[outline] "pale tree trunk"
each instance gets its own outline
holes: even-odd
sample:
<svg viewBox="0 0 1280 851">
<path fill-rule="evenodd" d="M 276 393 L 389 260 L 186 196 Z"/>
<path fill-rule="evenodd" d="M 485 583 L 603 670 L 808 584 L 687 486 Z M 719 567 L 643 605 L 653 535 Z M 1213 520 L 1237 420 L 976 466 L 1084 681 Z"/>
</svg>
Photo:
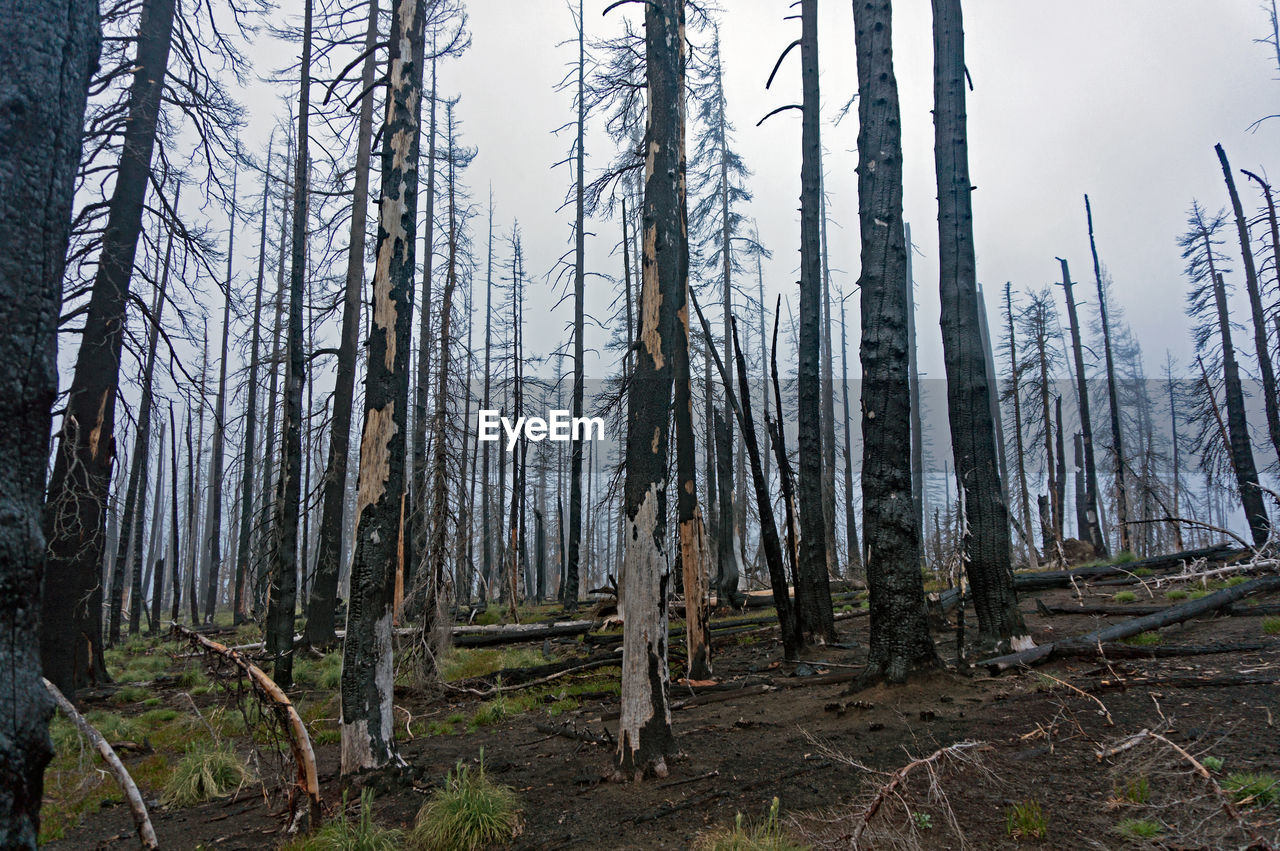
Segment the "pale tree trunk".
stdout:
<svg viewBox="0 0 1280 851">
<path fill-rule="evenodd" d="M 154 571 L 145 584 L 151 587 L 150 607 L 148 611 L 148 626 L 147 635 L 154 636 L 159 631 L 159 620 L 164 580 L 164 559 L 162 554 L 165 542 L 163 533 L 164 515 L 165 443 L 165 423 L 161 419 L 157 449 L 157 472 L 152 511 L 151 540 L 148 550 L 148 563 Z"/>
<path fill-rule="evenodd" d="M 259 258 L 253 310 L 247 386 L 240 494 L 241 506 L 233 592 L 233 624 L 243 624 L 248 618 L 246 594 L 246 583 L 249 572 L 250 544 L 253 525 L 256 463 L 258 377 L 260 366 L 260 330 L 262 322 L 262 299 L 265 280 L 266 240 L 270 194 L 271 142 L 270 140 L 264 172 L 262 212 L 260 227 Z"/>
<path fill-rule="evenodd" d="M 823 460 L 822 469 L 822 492 L 827 570 L 829 577 L 839 573 L 838 554 L 835 527 L 836 497 L 835 492 L 835 468 L 836 460 L 835 431 L 831 280 L 828 243 L 828 229 L 825 181 L 820 159 L 819 167 L 820 203 L 820 229 L 822 264 L 822 329 L 821 352 L 821 403 Z"/>
<path fill-rule="evenodd" d="M 54 456 L 43 525 L 48 544 L 42 611 L 41 653 L 44 675 L 72 700 L 78 687 L 108 679 L 102 649 L 100 568 L 104 541 L 104 514 L 115 456 L 115 412 L 126 311 L 150 174 L 175 11 L 175 0 L 145 0 L 142 7 L 119 164 L 79 349 Z M 13 42 L 7 42 L 5 55 L 17 55 Z M 63 35 L 50 36 L 49 43 L 63 43 Z"/>
<path fill-rule="evenodd" d="M 275 301 L 267 399 L 267 415 L 262 454 L 265 459 L 258 539 L 260 551 L 257 556 L 259 568 L 254 580 L 254 611 L 261 611 L 266 602 L 270 574 L 272 553 L 275 547 L 274 520 L 278 494 L 275 482 L 275 471 L 279 433 L 277 426 L 277 411 L 281 407 L 278 398 L 281 355 L 280 342 L 282 327 L 285 264 L 283 258 L 288 236 L 288 210 L 290 194 L 286 192 L 281 208 L 279 236 L 280 258 L 277 264 L 276 295 Z M 273 652 L 274 634 L 268 630 L 264 637 L 267 653 Z"/>
<path fill-rule="evenodd" d="M 180 539 L 179 520 L 179 480 L 177 430 L 172 401 L 169 406 L 171 479 L 170 486 L 170 532 L 169 561 L 171 568 L 172 601 L 170 620 L 176 624 L 179 619 L 181 600 Z"/>
<path fill-rule="evenodd" d="M 626 542 L 623 573 L 627 615 L 624 630 L 617 773 L 625 778 L 667 774 L 667 760 L 674 748 L 668 692 L 669 680 L 667 655 L 670 567 L 667 549 L 667 462 L 670 438 L 669 416 L 678 346 L 687 345 L 688 244 L 685 187 L 685 21 L 683 0 L 656 0 L 645 5 L 646 73 L 648 96 L 643 224 L 642 306 L 634 372 L 628 394 L 627 452 L 624 491 Z"/>
<path fill-rule="evenodd" d="M 481 606 L 487 606 L 488 590 L 493 564 L 493 535 L 491 515 L 490 441 L 484 441 L 481 450 L 481 522 L 482 550 L 481 579 L 478 590 L 478 599 Z M 489 207 L 489 225 L 487 257 L 485 322 L 485 344 L 482 410 L 489 410 L 491 402 L 492 302 L 493 267 L 493 199 L 491 191 Z"/>
<path fill-rule="evenodd" d="M 1101 530 L 1098 503 L 1098 488 L 1089 395 L 1084 362 L 1080 325 L 1067 260 L 1058 257 L 1061 265 L 1071 337 L 1076 376 L 1078 409 L 1080 418 L 1084 460 L 1084 479 L 1085 491 L 1083 501 L 1086 514 L 1088 540 L 1093 545 L 1096 556 L 1105 558 L 1107 554 L 1106 542 Z"/>
<path fill-rule="evenodd" d="M 925 505 L 923 427 L 921 392 L 918 364 L 918 346 L 916 328 L 916 307 L 915 302 L 911 229 L 910 225 L 904 222 L 904 242 L 906 254 L 906 272 L 904 279 L 907 308 L 907 346 L 910 400 L 911 458 L 911 492 L 918 533 L 922 539 L 925 533 Z"/>
<path fill-rule="evenodd" d="M 145 492 L 147 487 L 154 370 L 159 327 L 164 305 L 167 274 L 162 274 L 161 285 L 157 290 L 154 301 L 142 378 L 142 389 L 124 507 L 120 524 L 119 541 L 111 583 L 108 645 L 113 646 L 121 641 L 124 583 L 131 558 L 134 554 L 132 568 L 135 573 L 142 562 L 142 522 L 145 512 Z M 139 575 L 136 585 L 140 587 L 141 579 Z M 136 633 L 131 624 L 130 634 Z M 169 270 L 166 262 L 165 273 Z"/>
<path fill-rule="evenodd" d="M 303 398 L 307 362 L 304 347 L 303 307 L 306 294 L 309 125 L 313 2 L 305 0 L 296 155 L 294 165 L 290 274 L 283 412 L 283 435 L 273 530 L 275 546 L 271 561 L 266 630 L 275 640 L 271 649 L 274 681 L 286 690 L 292 686 L 294 624 L 297 592 L 299 515 L 302 493 L 302 432 Z"/>
<path fill-rule="evenodd" d="M 214 437 L 211 456 L 209 509 L 210 519 L 206 532 L 210 556 L 205 602 L 205 622 L 212 623 L 217 601 L 218 584 L 222 560 L 222 522 L 225 449 L 227 379 L 232 295 L 233 291 L 232 272 L 236 212 L 235 195 L 236 182 L 233 176 L 232 201 L 229 223 L 226 291 L 225 295 L 220 363 L 219 382 L 214 414 Z"/>
<path fill-rule="evenodd" d="M 362 435 L 356 511 L 356 541 L 351 573 L 350 603 L 343 652 L 341 699 L 341 768 L 343 775 L 397 761 L 393 724 L 392 612 L 397 544 L 401 527 L 413 283 L 417 221 L 417 176 L 421 133 L 415 107 L 422 90 L 421 43 L 423 36 L 424 0 L 396 0 L 390 37 L 389 78 L 383 141 L 379 220 L 365 391 L 366 416 Z"/>
<path fill-rule="evenodd" d="M 583 417 L 585 372 L 584 349 L 585 254 L 584 187 L 586 93 L 585 86 L 585 22 L 583 18 L 583 1 L 579 0 L 577 18 L 578 32 L 577 105 L 576 156 L 574 278 L 574 367 L 571 404 L 573 417 Z M 574 440 L 571 446 L 568 539 L 568 557 L 565 586 L 561 594 L 566 611 L 576 611 L 579 596 L 582 528 L 582 476 L 583 446 L 581 441 Z"/>
<path fill-rule="evenodd" d="M 1010 370 L 1012 385 L 1012 398 L 1014 410 L 1014 433 L 1017 475 L 1020 492 L 1021 522 L 1021 534 L 1027 551 L 1029 567 L 1038 567 L 1039 557 L 1033 540 L 1024 443 L 1022 429 L 1021 394 L 1021 371 L 1017 358 L 1017 345 L 1012 307 L 1011 283 L 1007 282 L 1005 289 L 1005 304 L 1010 357 Z"/>
<path fill-rule="evenodd" d="M 848 350 L 845 302 L 842 296 L 840 318 L 842 350 L 842 394 L 844 429 L 844 500 L 847 544 L 851 571 L 859 576 L 865 571 L 857 527 L 854 495 L 851 426 L 852 422 L 849 403 Z"/>
<path fill-rule="evenodd" d="M 910 394 L 906 339 L 908 305 L 904 286 L 906 255 L 902 214 L 903 188 L 900 119 L 897 86 L 892 63 L 892 14 L 889 0 L 853 3 L 859 88 L 858 188 L 862 270 L 860 277 L 862 330 L 863 406 L 862 430 L 864 445 L 862 473 L 864 528 L 870 598 L 870 642 L 867 676 L 901 682 L 915 669 L 934 667 L 938 662 L 928 628 L 920 567 L 920 538 L 911 505 L 909 456 L 902 451 L 909 443 Z M 815 5 L 815 0 L 806 0 L 806 9 Z"/>
<path fill-rule="evenodd" d="M 24 0 L 0 0 L 0 101 L 7 105 L 0 125 L 0 328 L 0 363 L 0 490 L 6 505 L 0 516 L 0 665 L 0 717 L 5 718 L 0 743 L 0 762 L 4 767 L 4 792 L 0 797 L 0 848 L 36 848 L 44 769 L 52 755 L 47 726 L 53 704 L 41 678 L 40 592 L 46 554 L 41 522 L 52 408 L 58 390 L 56 350 L 64 268 L 88 84 L 97 63 L 100 39 L 98 3 L 76 0 L 55 4 Z M 87 648 L 59 647 L 62 679 L 69 683 L 78 679 L 74 659 Z M 99 549 L 95 561 L 81 564 L 97 580 L 102 556 Z M 70 641 L 70 620 L 52 624 Z M 81 681 L 91 672 L 79 669 Z"/>
<path fill-rule="evenodd" d="M 1105 290 L 1094 235 L 1091 206 L 1087 194 L 1085 202 L 1089 237 L 1098 297 L 1098 307 L 1104 342 L 1104 349 L 1115 471 L 1116 505 L 1120 551 L 1130 550 L 1130 539 L 1128 525 L 1128 501 L 1125 474 L 1126 469 L 1117 389 Z"/>
<path fill-rule="evenodd" d="M 798 491 L 801 532 L 799 569 L 796 579 L 796 600 L 802 626 L 808 635 L 830 641 L 836 638 L 830 597 L 827 516 L 823 493 L 824 470 L 821 405 L 821 366 L 823 295 L 820 240 L 822 199 L 818 65 L 817 0 L 802 0 L 801 74 L 803 92 L 801 170 L 801 252 L 798 420 L 799 460 Z"/>
<path fill-rule="evenodd" d="M 336 642 L 335 623 L 345 516 L 351 426 L 360 332 L 361 301 L 368 222 L 369 178 L 373 121 L 373 87 L 376 68 L 375 46 L 378 39 L 379 0 L 371 0 L 364 45 L 367 55 L 363 64 L 361 82 L 362 92 L 357 129 L 351 224 L 343 300 L 343 309 L 327 466 L 324 481 L 316 569 L 307 610 L 305 640 L 312 647 L 328 647 Z"/>
<path fill-rule="evenodd" d="M 427 556 L 427 539 L 430 534 L 428 512 L 430 505 L 427 487 L 427 417 L 428 392 L 431 385 L 431 352 L 434 339 L 431 330 L 431 306 L 434 266 L 435 194 L 437 147 L 437 57 L 431 59 L 431 78 L 429 118 L 427 134 L 427 154 L 425 195 L 423 275 L 421 309 L 419 320 L 419 346 L 417 364 L 417 382 L 414 394 L 412 460 L 412 474 L 405 486 L 412 509 L 410 531 L 407 535 L 401 581 L 406 589 L 413 587 L 419 561 Z"/>
</svg>

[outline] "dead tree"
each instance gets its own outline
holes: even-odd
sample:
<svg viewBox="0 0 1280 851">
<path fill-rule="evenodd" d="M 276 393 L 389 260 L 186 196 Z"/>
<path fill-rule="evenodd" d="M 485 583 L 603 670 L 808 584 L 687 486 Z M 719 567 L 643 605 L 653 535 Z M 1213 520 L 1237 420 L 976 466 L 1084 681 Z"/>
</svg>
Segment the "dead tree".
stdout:
<svg viewBox="0 0 1280 851">
<path fill-rule="evenodd" d="M 1112 449 L 1114 457 L 1117 523 L 1120 551 L 1129 551 L 1131 546 L 1128 525 L 1128 501 L 1125 476 L 1126 472 L 1125 454 L 1123 448 L 1122 427 L 1111 332 L 1108 316 L 1106 291 L 1095 241 L 1091 208 L 1087 194 L 1085 202 L 1090 244 L 1098 296 L 1098 310 L 1103 339 L 1112 435 Z"/>
<path fill-rule="evenodd" d="M 802 151 L 801 156 L 801 262 L 798 420 L 799 468 L 797 480 L 801 531 L 799 573 L 796 579 L 797 607 L 805 633 L 831 641 L 835 634 L 829 586 L 826 519 L 827 514 L 823 506 L 823 469 L 821 401 L 822 289 L 820 231 L 822 181 L 820 143 L 817 0 L 801 0 Z"/>
<path fill-rule="evenodd" d="M 840 321 L 842 356 L 842 386 L 844 454 L 844 504 L 849 567 L 851 572 L 861 573 L 864 568 L 857 527 L 853 486 L 852 421 L 850 413 L 849 396 L 850 387 L 848 372 L 849 358 L 845 304 L 846 296 L 841 292 L 840 303 Z"/>
<path fill-rule="evenodd" d="M 968 157 L 964 46 L 961 0 L 933 0 L 935 160 L 939 205 L 941 323 L 948 393 L 948 408 L 957 481 L 964 492 L 960 502 L 964 509 L 963 553 L 981 633 L 991 640 L 1016 644 L 1029 640 L 1013 586 L 1008 514 L 1001 488 L 991 400 L 996 391 L 988 381 L 979 310 Z"/>
<path fill-rule="evenodd" d="M 1276 454 L 1280 459 L 1280 392 L 1277 387 L 1268 341 L 1268 332 L 1265 313 L 1262 302 L 1259 278 L 1251 243 L 1248 220 L 1245 215 L 1228 160 L 1222 145 L 1218 143 L 1215 147 L 1231 202 L 1239 239 L 1245 276 L 1245 285 L 1250 307 L 1255 348 L 1262 389 L 1264 408 L 1269 436 Z"/>
<path fill-rule="evenodd" d="M 302 400 L 307 364 L 304 342 L 303 308 L 306 294 L 309 128 L 313 1 L 305 0 L 296 149 L 294 165 L 290 275 L 286 345 L 282 440 L 273 525 L 274 549 L 271 556 L 266 630 L 271 640 L 269 647 L 273 657 L 273 678 L 283 689 L 291 688 L 294 644 L 294 626 L 297 591 L 299 514 L 302 492 Z"/>
<path fill-rule="evenodd" d="M 1013 404 L 1013 428 L 1022 522 L 1020 528 L 1027 551 L 1030 566 L 1037 567 L 1039 560 L 1032 536 L 1030 505 L 1022 424 L 1021 400 L 1022 386 L 1021 376 L 1024 367 L 1020 365 L 1018 355 L 1019 348 L 1015 328 L 1015 316 L 1012 304 L 1011 283 L 1007 282 L 1005 288 L 1006 339 L 1003 345 L 1010 359 L 1010 385 L 1007 394 Z"/>
<path fill-rule="evenodd" d="M 889 0 L 855 3 L 855 46 L 858 74 L 859 139 L 858 189 L 861 244 L 861 289 L 863 398 L 863 461 L 864 537 L 870 595 L 870 642 L 867 676 L 902 682 L 912 671 L 939 664 L 928 629 L 920 565 L 920 538 L 910 502 L 909 434 L 910 404 L 906 347 L 907 308 L 904 285 L 906 256 L 902 210 L 903 197 L 901 127 L 897 85 L 892 62 L 892 14 Z"/>
<path fill-rule="evenodd" d="M 1194 201 L 1188 221 L 1189 229 L 1179 242 L 1187 262 L 1186 273 L 1193 286 L 1188 295 L 1188 315 L 1201 323 L 1195 334 L 1198 352 L 1202 354 L 1216 342 L 1218 358 L 1221 367 L 1227 412 L 1226 429 L 1239 496 L 1255 545 L 1262 546 L 1269 539 L 1270 527 L 1261 491 L 1251 444 L 1242 386 L 1232 338 L 1226 286 L 1218 266 L 1222 259 L 1217 246 L 1222 243 L 1218 235 L 1226 220 L 1224 215 L 1209 216 Z"/>
<path fill-rule="evenodd" d="M 41 619 L 50 626 L 41 633 L 41 652 L 44 674 L 65 694 L 72 696 L 79 687 L 108 678 L 102 653 L 100 564 L 102 560 L 104 515 L 115 452 L 115 412 L 126 311 L 149 179 L 175 14 L 175 0 L 143 0 L 120 164 L 115 179 L 107 225 L 53 462 L 44 525 L 48 548 Z"/>
<path fill-rule="evenodd" d="M 100 40 L 98 3 L 73 0 L 56 7 L 27 0 L 2 0 L 0 14 L 0 97 L 8 106 L 0 127 L 0 320 L 0 361 L 4 366 L 0 386 L 0 490 L 7 504 L 0 520 L 0 668 L 4 683 L 4 734 L 0 738 L 0 761 L 5 767 L 5 793 L 0 796 L 0 846 L 34 848 L 37 841 L 44 769 L 52 754 L 47 727 L 53 704 L 41 678 L 40 592 L 46 557 L 46 540 L 41 521 L 52 409 L 58 387 L 56 350 L 63 277 L 88 84 L 98 60 Z M 94 632 L 94 646 L 59 648 L 58 669 L 47 674 L 70 685 L 90 677 L 88 652 L 102 641 Z M 86 626 L 89 613 L 81 607 L 82 622 L 62 621 L 56 627 L 63 635 Z M 96 581 L 101 552 L 91 566 Z"/>
<path fill-rule="evenodd" d="M 204 615 L 206 623 L 212 623 L 218 595 L 218 583 L 222 560 L 222 532 L 223 490 L 225 459 L 227 382 L 231 311 L 231 302 L 233 295 L 232 267 L 234 256 L 234 238 L 236 219 L 235 181 L 233 177 L 228 236 L 227 270 L 218 389 L 214 409 L 214 432 L 210 466 L 209 489 L 209 521 L 206 531 L 209 556 Z"/>
<path fill-rule="evenodd" d="M 645 47 L 648 100 L 643 221 L 642 309 L 635 364 L 628 395 L 628 419 L 624 498 L 626 532 L 622 595 L 627 607 L 623 646 L 622 687 L 618 740 L 618 772 L 624 779 L 667 774 L 666 760 L 674 748 L 668 692 L 667 634 L 670 569 L 667 553 L 667 462 L 670 439 L 669 418 L 678 345 L 687 339 L 687 323 L 683 335 L 678 327 L 687 291 L 688 257 L 684 135 L 685 33 L 684 0 L 656 0 L 645 4 Z"/>
<path fill-rule="evenodd" d="M 356 542 L 351 571 L 351 588 L 347 629 L 343 647 L 341 702 L 342 773 L 347 774 L 397 761 L 393 726 L 392 615 L 397 543 L 402 533 L 406 415 L 417 226 L 417 179 L 421 132 L 415 106 L 422 93 L 421 44 L 426 0 L 397 0 L 392 16 L 386 113 L 383 137 L 379 222 L 365 390 L 366 412 L 362 436 L 356 509 Z"/>
<path fill-rule="evenodd" d="M 1069 323 L 1077 389 L 1077 402 L 1083 448 L 1083 464 L 1084 492 L 1082 497 L 1089 540 L 1097 556 L 1105 558 L 1107 554 L 1107 546 L 1101 530 L 1098 502 L 1098 488 L 1089 393 L 1082 347 L 1080 326 L 1067 259 L 1057 258 L 1060 262 Z"/>
<path fill-rule="evenodd" d="M 321 511 L 315 575 L 307 608 L 305 640 L 311 647 L 324 648 L 336 643 L 335 623 L 343 538 L 347 508 L 347 486 L 351 428 L 360 332 L 361 296 L 365 267 L 365 250 L 368 227 L 368 205 L 374 100 L 373 91 L 377 60 L 379 1 L 370 0 L 369 16 L 365 33 L 356 139 L 350 233 L 342 301 L 343 305 L 327 465 L 322 486 Z"/>
<path fill-rule="evenodd" d="M 578 41 L 578 51 L 576 107 L 575 174 L 574 288 L 573 373 L 571 404 L 573 418 L 582 417 L 584 408 L 585 356 L 585 200 L 585 130 L 586 108 L 585 73 L 585 25 L 582 0 L 579 0 L 576 18 Z M 568 528 L 568 558 L 561 596 L 567 611 L 576 611 L 579 596 L 582 528 L 582 484 L 583 442 L 575 439 L 570 447 L 570 484 Z"/>
</svg>

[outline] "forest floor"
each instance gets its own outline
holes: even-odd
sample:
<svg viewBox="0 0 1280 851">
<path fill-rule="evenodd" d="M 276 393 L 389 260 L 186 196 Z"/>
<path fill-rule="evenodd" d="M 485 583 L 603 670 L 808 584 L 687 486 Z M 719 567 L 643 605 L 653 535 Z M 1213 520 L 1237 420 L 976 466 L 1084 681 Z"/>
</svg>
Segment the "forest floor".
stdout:
<svg viewBox="0 0 1280 851">
<path fill-rule="evenodd" d="M 618 668 L 604 668 L 488 698 L 456 690 L 424 691 L 402 672 L 395 698 L 399 749 L 409 769 L 359 778 L 352 785 L 372 787 L 377 822 L 403 829 L 456 762 L 483 760 L 488 776 L 516 790 L 523 810 L 517 848 L 684 848 L 733 825 L 739 812 L 749 825 L 765 818 L 774 797 L 780 798 L 781 828 L 799 844 L 846 847 L 860 830 L 864 847 L 982 848 L 1259 847 L 1280 841 L 1280 672 L 1280 618 L 1238 614 L 1201 619 L 1137 636 L 1122 660 L 1070 659 L 993 678 L 983 670 L 941 671 L 905 685 L 845 692 L 865 657 L 867 618 L 838 621 L 839 644 L 808 649 L 804 665 L 782 663 L 776 629 L 737 633 L 715 640 L 715 687 L 672 684 L 673 720 L 678 750 L 668 777 L 638 783 L 609 783 L 614 748 L 548 732 L 547 723 L 603 736 L 616 728 Z M 154 681 L 88 697 L 82 706 L 119 750 L 149 802 L 161 848 L 260 849 L 286 842 L 284 805 L 257 783 L 246 783 L 235 794 L 195 806 L 160 805 L 161 789 L 192 742 L 215 734 L 244 755 L 257 754 L 258 777 L 288 778 L 288 764 L 271 769 L 272 738 L 236 711 L 235 680 L 208 669 L 185 643 L 156 638 L 111 653 L 116 679 Z M 53 729 L 59 753 L 46 778 L 45 836 L 54 848 L 136 847 L 133 825 L 114 785 L 59 718 Z M 337 685 L 340 654 L 299 662 L 294 700 L 313 735 L 326 807 L 360 799 L 339 780 Z M 589 653 L 579 638 L 508 649 L 452 651 L 444 669 L 453 678 Z M 1117 617 L 1039 614 L 1036 601 L 1065 606 L 1080 602 L 1071 589 L 1024 594 L 1021 604 L 1037 643 L 1091 631 Z M 1112 587 L 1082 587 L 1089 603 L 1140 606 L 1177 600 L 1202 586 L 1129 595 Z M 1248 644 L 1250 650 L 1156 658 L 1161 649 Z M 954 661 L 954 626 L 935 632 L 940 652 Z M 905 765 L 961 742 L 977 745 L 950 750 L 895 776 Z M 252 627 L 218 641 L 253 640 Z M 468 683 L 479 692 L 492 686 L 481 680 Z"/>
</svg>

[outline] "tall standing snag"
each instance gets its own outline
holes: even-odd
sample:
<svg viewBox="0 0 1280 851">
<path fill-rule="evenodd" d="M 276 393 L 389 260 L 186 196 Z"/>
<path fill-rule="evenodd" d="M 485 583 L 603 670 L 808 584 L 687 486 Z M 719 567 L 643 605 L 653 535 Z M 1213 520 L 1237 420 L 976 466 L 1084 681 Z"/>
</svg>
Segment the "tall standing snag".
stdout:
<svg viewBox="0 0 1280 851">
<path fill-rule="evenodd" d="M 685 195 L 684 102 L 685 0 L 655 0 L 645 4 L 646 72 L 649 99 L 646 130 L 641 313 L 634 372 L 628 394 L 628 425 L 624 495 L 625 549 L 622 592 L 627 606 L 623 645 L 622 686 L 618 742 L 619 777 L 638 779 L 648 773 L 665 776 L 673 741 L 668 693 L 667 632 L 670 573 L 666 533 L 669 424 L 677 346 L 687 339 L 687 308 L 685 303 L 688 269 L 687 213 Z"/>
<path fill-rule="evenodd" d="M 891 3 L 887 0 L 854 0 L 855 41 L 859 86 L 858 188 L 862 270 L 860 277 L 862 327 L 861 356 L 863 371 L 863 457 L 864 541 L 870 597 L 870 647 L 867 677 L 884 677 L 892 682 L 904 680 L 912 670 L 938 663 L 928 628 L 920 566 L 920 538 L 912 509 L 909 456 L 904 450 L 910 443 L 906 296 L 904 283 L 906 256 L 902 215 L 903 192 L 900 114 L 892 58 Z"/>
<path fill-rule="evenodd" d="M 99 576 L 104 540 L 104 517 L 115 454 L 114 420 L 126 310 L 149 179 L 175 14 L 175 0 L 143 0 L 120 161 L 79 351 L 54 455 L 44 519 L 49 555 L 42 603 L 44 623 L 57 625 L 41 633 L 41 654 L 45 675 L 70 698 L 80 686 L 108 677 L 102 653 L 101 626 L 102 591 Z M 14 15 L 48 15 L 47 11 L 14 11 Z M 44 244 L 43 239 L 33 239 L 27 245 Z"/>
<path fill-rule="evenodd" d="M 0 328 L 0 463 L 0 675 L 0 791 L 0 847 L 35 848 L 44 768 L 52 755 L 46 726 L 53 706 L 41 680 L 39 591 L 45 560 L 45 538 L 40 524 L 52 406 L 57 390 L 56 338 L 75 177 L 81 150 L 81 134 L 88 82 L 97 62 L 99 49 L 98 4 L 89 0 L 66 0 L 59 4 L 18 0 L 0 0 L 0 102 L 7 106 L 0 114 Z M 63 667 L 64 679 L 70 679 L 71 666 Z M 69 661 L 72 647 L 61 658 Z"/>
<path fill-rule="evenodd" d="M 1083 356 L 1080 327 L 1068 264 L 1065 259 L 1058 258 L 1061 266 L 1070 330 L 1076 377 L 1078 407 L 1081 429 L 1081 440 L 1084 459 L 1084 487 L 1083 500 L 1089 539 L 1098 557 L 1105 557 L 1107 553 L 1106 541 L 1101 532 L 1100 517 L 1098 510 L 1098 488 L 1088 387 Z"/>
<path fill-rule="evenodd" d="M 382 184 L 365 391 L 366 416 L 362 434 L 356 508 L 356 540 L 351 572 L 350 604 L 343 653 L 341 696 L 341 769 L 344 774 L 384 765 L 396 759 L 393 725 L 392 610 L 397 544 L 401 531 L 410 330 L 415 254 L 420 127 L 414 107 L 422 88 L 422 68 L 414 66 L 423 29 L 424 0 L 397 0 L 392 13 L 386 123 L 383 129 Z"/>
<path fill-rule="evenodd" d="M 991 640 L 1016 642 L 1027 640 L 1027 631 L 1018 608 L 1013 583 L 1008 511 L 1001 489 L 991 398 L 996 390 L 988 381 L 979 310 L 968 155 L 963 23 L 961 0 L 933 0 L 935 123 L 935 159 L 939 205 L 939 244 L 941 323 L 947 381 L 948 411 L 957 481 L 964 492 L 964 555 L 981 633 Z"/>
</svg>

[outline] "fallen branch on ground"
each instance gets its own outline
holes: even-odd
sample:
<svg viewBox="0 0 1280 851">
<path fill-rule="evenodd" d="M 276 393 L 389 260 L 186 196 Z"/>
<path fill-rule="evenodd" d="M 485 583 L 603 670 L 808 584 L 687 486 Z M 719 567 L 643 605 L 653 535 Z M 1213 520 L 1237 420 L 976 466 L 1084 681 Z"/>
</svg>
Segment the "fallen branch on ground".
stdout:
<svg viewBox="0 0 1280 851">
<path fill-rule="evenodd" d="M 75 708 L 56 686 L 46 679 L 42 679 L 44 685 L 63 713 L 84 736 L 88 738 L 102 757 L 109 770 L 122 789 L 137 829 L 141 846 L 145 849 L 158 849 L 158 842 L 145 804 L 133 779 L 110 745 L 102 736 Z"/>
<path fill-rule="evenodd" d="M 1280 590 L 1280 576 L 1266 576 L 1216 592 L 1202 598 L 1167 608 L 1152 614 L 1127 620 L 1079 637 L 1062 640 L 1015 653 L 987 659 L 981 662 L 994 675 L 1014 667 L 1031 666 L 1065 655 L 1075 655 L 1101 644 L 1133 636 L 1146 631 L 1157 629 L 1214 612 L 1232 603 L 1251 596 Z"/>
<path fill-rule="evenodd" d="M 284 728 L 289 732 L 289 741 L 298 771 L 297 787 L 309 800 L 310 825 L 312 829 L 319 826 L 322 816 L 321 799 L 313 748 L 305 726 L 289 698 L 277 684 L 260 669 L 241 654 L 175 622 L 173 631 L 209 652 L 227 659 L 244 671 L 260 699 L 269 704 L 280 719 Z"/>
</svg>

